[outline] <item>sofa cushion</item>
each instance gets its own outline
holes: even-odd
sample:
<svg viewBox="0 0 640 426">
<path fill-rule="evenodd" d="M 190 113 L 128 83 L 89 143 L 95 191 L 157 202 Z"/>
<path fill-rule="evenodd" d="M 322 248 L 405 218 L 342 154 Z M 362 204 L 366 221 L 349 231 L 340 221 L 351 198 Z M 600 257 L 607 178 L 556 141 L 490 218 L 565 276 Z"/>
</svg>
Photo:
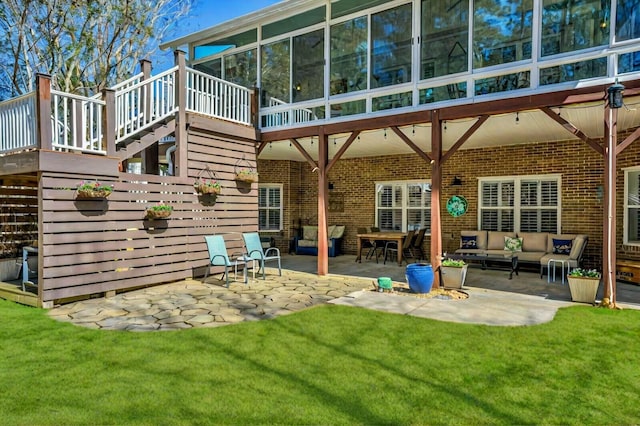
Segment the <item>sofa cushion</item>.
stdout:
<svg viewBox="0 0 640 426">
<path fill-rule="evenodd" d="M 548 234 L 546 253 L 553 253 L 554 249 L 553 239 L 562 240 L 573 240 L 578 235 L 574 234 L 550 234 L 552 233 Z"/>
<path fill-rule="evenodd" d="M 552 253 L 555 254 L 569 255 L 571 251 L 572 243 L 573 240 L 569 239 L 552 239 L 553 243 L 553 249 Z"/>
<path fill-rule="evenodd" d="M 523 239 L 522 238 L 514 237 L 504 237 L 504 250 L 514 252 L 522 252 Z"/>
<path fill-rule="evenodd" d="M 478 231 L 466 231 L 462 230 L 461 233 L 461 237 L 476 237 L 476 248 L 479 250 L 483 250 L 487 248 L 487 231 L 482 230 Z"/>
<path fill-rule="evenodd" d="M 544 232 L 528 232 L 524 233 L 518 233 L 518 237 L 523 238 L 522 252 L 546 252 L 547 248 L 547 241 L 548 233 Z"/>
<path fill-rule="evenodd" d="M 509 232 L 489 231 L 488 234 L 487 250 L 504 250 L 504 237 L 509 237 L 513 238 L 517 235 L 513 232 Z"/>
<path fill-rule="evenodd" d="M 329 225 L 328 228 L 327 232 L 327 236 L 328 238 L 332 238 L 332 233 L 335 232 L 336 225 Z"/>
<path fill-rule="evenodd" d="M 461 238 L 460 248 L 463 249 L 478 249 L 477 244 L 477 236 L 468 236 L 462 235 Z"/>
<path fill-rule="evenodd" d="M 303 240 L 298 240 L 297 244 L 301 247 L 317 247 L 318 243 L 318 241 L 317 240 L 313 240 L 301 239 Z"/>
<path fill-rule="evenodd" d="M 330 229 L 328 234 L 329 238 L 342 238 L 345 230 L 345 226 L 343 225 L 333 225 L 328 228 Z M 333 226 L 333 229 L 331 229 L 332 227 Z"/>
<path fill-rule="evenodd" d="M 521 252 L 515 253 L 518 257 L 518 261 L 521 262 L 533 262 L 538 263 L 543 256 L 545 256 L 545 252 L 530 252 L 525 251 Z"/>
<path fill-rule="evenodd" d="M 573 260 L 577 260 L 578 258 L 582 253 L 584 249 L 584 245 L 586 244 L 586 237 L 583 235 L 578 235 L 573 241 L 570 253 L 569 254 L 569 258 Z"/>
<path fill-rule="evenodd" d="M 305 225 L 304 227 L 303 225 L 303 240 L 317 240 L 318 238 L 318 227 L 316 226 Z"/>
</svg>

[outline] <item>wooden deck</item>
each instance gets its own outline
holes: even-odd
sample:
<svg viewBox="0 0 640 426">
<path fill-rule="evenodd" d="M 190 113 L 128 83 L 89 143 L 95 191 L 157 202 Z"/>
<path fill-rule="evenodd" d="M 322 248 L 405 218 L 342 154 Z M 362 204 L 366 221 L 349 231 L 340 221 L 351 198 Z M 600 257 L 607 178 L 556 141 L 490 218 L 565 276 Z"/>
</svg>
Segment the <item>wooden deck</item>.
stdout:
<svg viewBox="0 0 640 426">
<path fill-rule="evenodd" d="M 23 293 L 19 280 L 14 280 L 9 282 L 0 281 L 0 298 L 22 304 L 35 307 L 40 307 L 37 295 L 37 290 L 35 287 L 31 288 L 27 287 Z"/>
</svg>

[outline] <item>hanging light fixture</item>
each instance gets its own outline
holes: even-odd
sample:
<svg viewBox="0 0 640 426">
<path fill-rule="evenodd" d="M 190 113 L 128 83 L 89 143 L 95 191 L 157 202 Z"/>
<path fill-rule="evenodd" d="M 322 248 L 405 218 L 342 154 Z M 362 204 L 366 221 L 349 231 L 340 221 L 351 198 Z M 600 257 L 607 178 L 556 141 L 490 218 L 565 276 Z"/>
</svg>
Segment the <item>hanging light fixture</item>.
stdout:
<svg viewBox="0 0 640 426">
<path fill-rule="evenodd" d="M 617 81 L 619 80 L 616 79 L 615 83 L 607 89 L 608 95 L 608 99 L 609 107 L 616 109 L 623 107 L 623 95 L 625 87 Z"/>
</svg>

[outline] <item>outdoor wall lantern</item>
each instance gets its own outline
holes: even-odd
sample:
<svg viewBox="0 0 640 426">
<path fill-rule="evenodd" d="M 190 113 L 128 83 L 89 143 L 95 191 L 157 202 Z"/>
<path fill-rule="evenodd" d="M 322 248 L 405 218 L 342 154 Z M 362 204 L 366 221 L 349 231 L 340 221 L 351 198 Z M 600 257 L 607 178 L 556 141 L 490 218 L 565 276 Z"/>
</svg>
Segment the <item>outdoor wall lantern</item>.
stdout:
<svg viewBox="0 0 640 426">
<path fill-rule="evenodd" d="M 617 109 L 623 107 L 623 94 L 625 87 L 621 84 L 620 84 L 616 78 L 616 82 L 607 89 L 608 95 L 608 100 L 610 108 L 614 108 Z"/>
<path fill-rule="evenodd" d="M 462 186 L 463 183 L 462 182 L 461 178 L 455 176 L 452 181 L 451 186 Z"/>
</svg>

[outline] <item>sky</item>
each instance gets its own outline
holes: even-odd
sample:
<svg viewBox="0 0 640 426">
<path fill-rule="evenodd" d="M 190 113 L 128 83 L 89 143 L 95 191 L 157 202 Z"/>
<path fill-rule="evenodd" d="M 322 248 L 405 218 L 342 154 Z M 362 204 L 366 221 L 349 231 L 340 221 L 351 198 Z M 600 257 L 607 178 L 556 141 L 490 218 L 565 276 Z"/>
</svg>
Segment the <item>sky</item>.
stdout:
<svg viewBox="0 0 640 426">
<path fill-rule="evenodd" d="M 195 4 L 192 8 L 188 16 L 180 19 L 175 25 L 175 30 L 162 42 L 166 42 L 216 25 L 261 9 L 281 1 L 282 0 L 195 0 Z M 153 75 L 158 73 L 173 66 L 173 52 L 169 51 L 159 51 L 156 57 L 151 59 L 153 66 Z"/>
</svg>

